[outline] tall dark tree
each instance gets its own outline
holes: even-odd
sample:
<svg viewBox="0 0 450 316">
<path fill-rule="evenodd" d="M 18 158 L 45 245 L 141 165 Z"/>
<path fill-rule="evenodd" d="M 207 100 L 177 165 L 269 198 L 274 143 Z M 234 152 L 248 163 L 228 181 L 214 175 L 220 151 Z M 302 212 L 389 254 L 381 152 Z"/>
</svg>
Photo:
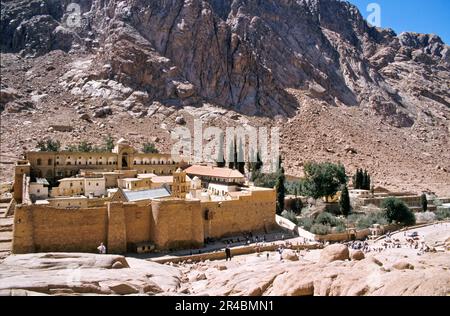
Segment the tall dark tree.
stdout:
<svg viewBox="0 0 450 316">
<path fill-rule="evenodd" d="M 216 163 L 218 167 L 222 168 L 225 167 L 226 164 L 224 155 L 223 146 L 223 137 L 220 137 L 219 144 L 219 146 L 217 155 L 217 159 Z"/>
<path fill-rule="evenodd" d="M 240 139 L 239 141 L 239 146 L 238 150 L 236 154 L 236 169 L 243 174 L 245 174 L 245 158 L 242 141 Z"/>
<path fill-rule="evenodd" d="M 422 211 L 425 212 L 428 210 L 428 203 L 427 198 L 425 193 L 424 192 L 421 196 L 421 199 Z"/>
<path fill-rule="evenodd" d="M 263 168 L 263 163 L 261 159 L 258 151 L 256 154 L 256 161 L 251 163 L 251 181 L 255 181 L 255 179 L 261 174 L 262 166 Z"/>
<path fill-rule="evenodd" d="M 370 188 L 370 184 L 368 187 L 368 175 L 367 170 L 363 170 L 365 171 L 362 174 L 362 178 L 361 189 L 365 190 L 369 190 Z"/>
<path fill-rule="evenodd" d="M 363 176 L 362 170 L 361 170 L 358 168 L 355 175 L 354 175 L 353 179 L 354 185 L 354 189 L 360 189 L 362 188 Z"/>
<path fill-rule="evenodd" d="M 349 193 L 347 185 L 344 185 L 344 186 L 341 193 L 340 203 L 340 209 L 342 214 L 347 217 L 349 214 L 351 210 L 350 200 Z"/>
<path fill-rule="evenodd" d="M 236 165 L 237 158 L 236 145 L 236 139 L 234 139 L 233 142 L 232 147 L 231 145 L 228 149 L 228 168 L 233 169 L 235 169 Z"/>
<path fill-rule="evenodd" d="M 277 200 L 276 205 L 276 213 L 280 215 L 284 210 L 285 200 L 285 175 L 284 168 L 281 167 L 281 168 L 278 173 L 275 189 L 276 189 Z"/>
</svg>

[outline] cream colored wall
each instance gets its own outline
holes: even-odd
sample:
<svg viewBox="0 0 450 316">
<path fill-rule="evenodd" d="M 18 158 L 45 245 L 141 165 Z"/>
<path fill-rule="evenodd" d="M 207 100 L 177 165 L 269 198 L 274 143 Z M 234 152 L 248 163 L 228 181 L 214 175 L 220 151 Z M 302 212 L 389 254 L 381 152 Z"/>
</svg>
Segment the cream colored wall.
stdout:
<svg viewBox="0 0 450 316">
<path fill-rule="evenodd" d="M 48 187 L 46 187 L 42 184 L 38 183 L 30 183 L 29 188 L 29 192 L 30 196 L 31 196 L 38 199 L 48 198 Z"/>
<path fill-rule="evenodd" d="M 106 188 L 105 183 L 106 183 L 104 178 L 86 178 L 84 181 L 84 191 L 86 195 L 93 193 L 94 196 L 98 197 L 105 196 L 106 194 Z"/>
</svg>

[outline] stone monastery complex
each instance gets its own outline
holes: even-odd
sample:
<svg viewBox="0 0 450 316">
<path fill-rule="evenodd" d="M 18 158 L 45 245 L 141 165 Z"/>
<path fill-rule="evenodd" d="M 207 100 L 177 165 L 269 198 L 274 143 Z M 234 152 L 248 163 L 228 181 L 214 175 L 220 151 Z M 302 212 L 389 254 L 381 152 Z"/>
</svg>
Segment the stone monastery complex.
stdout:
<svg viewBox="0 0 450 316">
<path fill-rule="evenodd" d="M 169 154 L 150 154 L 138 153 L 126 140 L 120 139 L 112 152 L 87 153 L 75 152 L 28 152 L 24 160 L 17 161 L 15 169 L 14 194 L 15 206 L 14 214 L 13 253 L 65 251 L 76 252 L 95 252 L 98 245 L 103 242 L 110 253 L 143 252 L 199 247 L 209 238 L 218 238 L 249 232 L 269 232 L 275 228 L 276 193 L 274 189 L 259 188 L 248 185 L 244 176 L 238 170 L 198 165 L 190 166 L 183 162 L 175 162 Z"/>
</svg>

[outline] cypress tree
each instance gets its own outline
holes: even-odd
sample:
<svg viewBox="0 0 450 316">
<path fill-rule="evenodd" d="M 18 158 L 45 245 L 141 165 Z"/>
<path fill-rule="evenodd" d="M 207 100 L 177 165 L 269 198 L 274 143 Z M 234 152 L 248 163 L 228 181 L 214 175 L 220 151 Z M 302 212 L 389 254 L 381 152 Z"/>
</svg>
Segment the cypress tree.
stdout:
<svg viewBox="0 0 450 316">
<path fill-rule="evenodd" d="M 349 214 L 351 210 L 350 200 L 347 185 L 345 185 L 343 189 L 342 189 L 340 201 L 340 209 L 342 214 L 347 217 Z"/>
<path fill-rule="evenodd" d="M 223 149 L 223 137 L 220 137 L 219 146 L 217 155 L 217 159 L 216 163 L 218 167 L 222 168 L 225 167 L 226 164 Z"/>
<path fill-rule="evenodd" d="M 358 168 L 354 177 L 354 188 L 357 189 L 362 189 L 363 175 L 363 170 Z"/>
<path fill-rule="evenodd" d="M 236 156 L 235 165 L 236 163 L 236 168 L 243 174 L 245 174 L 245 165 L 244 152 L 242 144 L 242 142 L 240 139 L 239 144 L 239 151 L 235 154 Z"/>
<path fill-rule="evenodd" d="M 425 193 L 424 192 L 421 196 L 421 199 L 422 211 L 425 212 L 428 210 L 428 203 L 427 198 Z"/>
<path fill-rule="evenodd" d="M 237 161 L 236 144 L 236 140 L 234 139 L 232 147 L 229 148 L 228 156 L 229 158 L 228 164 L 228 168 L 233 169 L 235 168 L 235 162 Z"/>
<path fill-rule="evenodd" d="M 276 190 L 277 199 L 276 208 L 276 212 L 279 216 L 284 210 L 285 200 L 285 179 L 284 168 L 281 167 L 279 171 L 277 179 L 275 188 Z"/>
<path fill-rule="evenodd" d="M 368 181 L 367 183 L 368 179 L 368 175 L 367 170 L 363 170 L 365 171 L 362 174 L 362 178 L 361 189 L 366 190 L 368 190 L 368 185 L 367 187 Z"/>
</svg>

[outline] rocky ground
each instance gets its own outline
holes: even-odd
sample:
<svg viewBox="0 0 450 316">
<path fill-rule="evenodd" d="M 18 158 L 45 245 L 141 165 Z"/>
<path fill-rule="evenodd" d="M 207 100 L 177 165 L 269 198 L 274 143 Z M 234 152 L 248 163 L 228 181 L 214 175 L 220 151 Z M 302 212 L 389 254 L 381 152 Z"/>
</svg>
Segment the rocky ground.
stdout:
<svg viewBox="0 0 450 316">
<path fill-rule="evenodd" d="M 167 264 L 163 265 L 139 259 L 110 255 L 76 254 L 59 253 L 16 255 L 8 256 L 0 265 L 0 294 L 5 295 L 199 295 L 252 295 L 256 296 L 277 295 L 297 296 L 322 295 L 341 296 L 345 295 L 404 296 L 419 295 L 444 296 L 450 294 L 450 257 L 448 251 L 418 255 L 417 250 L 408 248 L 394 249 L 387 249 L 380 253 L 369 253 L 365 255 L 359 251 L 349 251 L 346 245 L 334 244 L 322 250 L 303 251 L 296 253 L 288 249 L 284 250 L 282 260 L 277 252 L 263 253 L 233 257 L 231 261 L 208 261 L 196 263 Z M 449 245 L 450 237 L 447 223 L 417 230 L 427 243 L 443 243 Z"/>
</svg>

